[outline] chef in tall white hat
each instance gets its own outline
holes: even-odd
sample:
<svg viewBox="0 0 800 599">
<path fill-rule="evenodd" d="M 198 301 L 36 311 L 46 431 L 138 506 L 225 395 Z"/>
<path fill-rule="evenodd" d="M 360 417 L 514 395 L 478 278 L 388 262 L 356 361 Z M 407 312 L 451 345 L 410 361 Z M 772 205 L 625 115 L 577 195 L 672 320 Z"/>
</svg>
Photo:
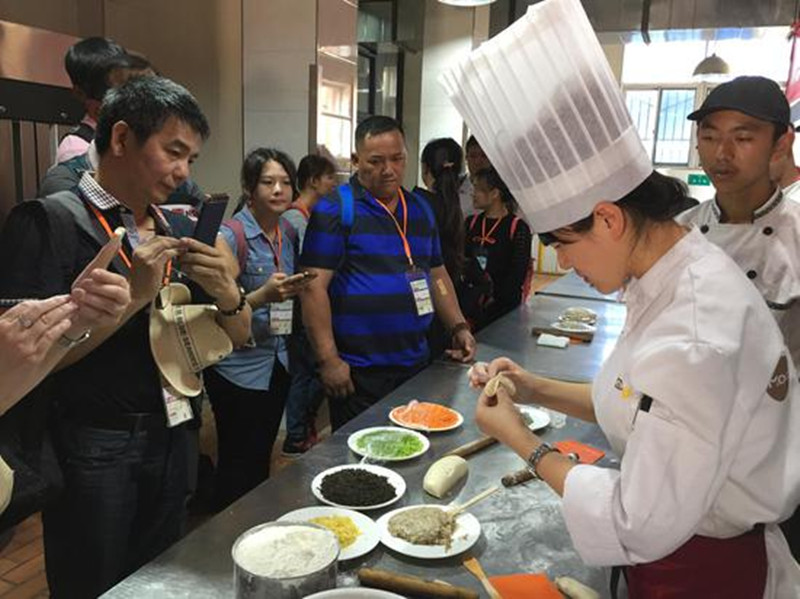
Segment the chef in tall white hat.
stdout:
<svg viewBox="0 0 800 599">
<path fill-rule="evenodd" d="M 446 90 L 542 238 L 556 249 L 561 267 L 572 269 L 604 294 L 623 288 L 628 317 L 618 342 L 592 384 L 565 383 L 529 373 L 505 357 L 472 369 L 471 382 L 478 387 L 500 372 L 515 384 L 513 396 L 500 384 L 494 397 L 482 392 L 475 412 L 479 426 L 527 460 L 531 469 L 563 497 L 564 518 L 577 551 L 589 565 L 623 566 L 630 598 L 670 597 L 782 598 L 800 596 L 800 570 L 776 524 L 789 516 L 800 499 L 800 436 L 790 434 L 800 426 L 800 398 L 795 370 L 778 328 L 758 292 L 731 259 L 694 229 L 689 231 L 670 217 L 683 192 L 672 181 L 654 172 L 626 112 L 621 95 L 578 0 L 546 0 L 532 6 L 524 17 L 479 48 L 442 78 Z M 599 424 L 621 461 L 619 470 L 573 463 L 527 429 L 512 401 L 536 403 Z"/>
</svg>

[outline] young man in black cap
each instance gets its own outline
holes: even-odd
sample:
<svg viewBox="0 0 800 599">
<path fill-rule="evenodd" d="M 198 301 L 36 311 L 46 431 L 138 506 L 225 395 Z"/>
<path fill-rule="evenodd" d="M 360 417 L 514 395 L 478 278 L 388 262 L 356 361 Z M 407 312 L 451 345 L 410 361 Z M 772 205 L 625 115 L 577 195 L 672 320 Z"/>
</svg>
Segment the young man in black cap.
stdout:
<svg viewBox="0 0 800 599">
<path fill-rule="evenodd" d="M 789 152 L 793 139 L 789 105 L 782 91 L 774 81 L 761 77 L 740 77 L 714 88 L 700 108 L 687 117 L 697 122 L 697 146 L 702 166 L 716 188 L 715 198 L 677 216 L 681 223 L 697 225 L 704 235 L 731 256 L 760 291 L 780 327 L 796 368 L 800 366 L 800 209 L 799 203 L 788 200 L 770 176 L 770 167 Z M 796 559 L 800 554 L 800 519 L 796 515 L 782 525 Z"/>
</svg>

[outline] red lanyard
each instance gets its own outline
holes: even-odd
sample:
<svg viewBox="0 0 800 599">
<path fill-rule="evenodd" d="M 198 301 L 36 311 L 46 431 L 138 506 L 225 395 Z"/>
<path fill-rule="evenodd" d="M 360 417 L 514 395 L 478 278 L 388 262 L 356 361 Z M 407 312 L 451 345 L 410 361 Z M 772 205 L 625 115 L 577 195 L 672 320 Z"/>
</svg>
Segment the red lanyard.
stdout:
<svg viewBox="0 0 800 599">
<path fill-rule="evenodd" d="M 86 202 L 108 235 L 110 239 L 114 234 L 109 224 L 103 214 L 90 202 Z M 130 270 L 132 267 L 132 263 L 130 259 L 126 254 L 123 248 L 120 246 L 118 253 L 125 264 Z M 171 260 L 168 260 L 166 264 L 165 273 L 163 280 L 163 284 L 165 285 L 169 282 L 171 274 L 172 264 Z"/>
<path fill-rule="evenodd" d="M 278 272 L 282 271 L 281 270 L 282 244 L 282 232 L 279 225 L 276 225 L 277 252 L 272 242 L 265 233 L 264 236 L 271 249 L 273 253 L 273 258 L 275 266 Z"/>
<path fill-rule="evenodd" d="M 296 201 L 291 204 L 291 208 L 296 209 L 302 213 L 307 221 L 310 217 L 310 213 L 308 209 L 304 205 L 297 201 Z"/>
<path fill-rule="evenodd" d="M 400 202 L 403 208 L 403 227 L 401 228 L 397 220 L 391 210 L 385 205 L 376 199 L 375 198 L 376 203 L 384 209 L 391 218 L 401 238 L 404 250 L 410 266 L 414 266 L 411 250 L 407 237 L 407 229 L 408 211 L 407 206 L 402 189 L 398 189 L 399 193 Z"/>
<path fill-rule="evenodd" d="M 500 217 L 491 228 L 487 234 L 486 230 L 486 226 L 487 218 L 485 214 L 481 224 L 481 236 L 478 240 L 480 243 L 481 247 L 483 247 L 485 243 L 494 244 L 496 240 L 491 237 L 495 230 L 497 229 L 504 217 Z"/>
</svg>

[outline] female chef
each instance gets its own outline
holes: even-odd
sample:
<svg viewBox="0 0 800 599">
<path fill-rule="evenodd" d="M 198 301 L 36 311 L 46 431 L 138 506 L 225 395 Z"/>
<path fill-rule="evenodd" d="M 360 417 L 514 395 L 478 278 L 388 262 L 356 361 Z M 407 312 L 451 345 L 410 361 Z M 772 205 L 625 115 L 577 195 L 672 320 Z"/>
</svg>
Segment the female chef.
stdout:
<svg viewBox="0 0 800 599">
<path fill-rule="evenodd" d="M 562 268 L 571 268 L 602 293 L 623 290 L 627 312 L 624 330 L 593 383 L 584 385 L 550 380 L 528 372 L 504 357 L 474 369 L 471 382 L 477 386 L 501 372 L 515 384 L 514 401 L 536 403 L 600 425 L 621 462 L 619 470 L 572 463 L 529 430 L 502 385 L 495 396 L 480 395 L 476 411 L 478 426 L 525 458 L 533 471 L 563 497 L 563 515 L 576 550 L 589 565 L 623 566 L 631 599 L 711 598 L 748 599 L 800 597 L 800 570 L 776 524 L 791 515 L 800 498 L 800 394 L 796 373 L 780 332 L 763 299 L 738 266 L 697 229 L 686 229 L 670 217 L 683 195 L 676 183 L 655 172 L 625 106 L 625 101 L 579 0 L 542 0 L 505 31 L 484 43 L 442 78 L 448 92 L 542 240 L 554 247 Z"/>
<path fill-rule="evenodd" d="M 621 461 L 620 471 L 573 463 L 529 430 L 503 387 L 496 397 L 480 396 L 476 416 L 480 427 L 526 459 L 534 472 L 564 498 L 564 516 L 576 549 L 588 564 L 625 566 L 630 598 L 721 597 L 729 598 L 798 597 L 797 567 L 776 524 L 790 515 L 800 498 L 800 470 L 796 462 L 800 440 L 791 430 L 800 430 L 800 407 L 794 370 L 774 321 L 756 290 L 731 260 L 696 229 L 688 230 L 670 219 L 671 207 L 681 201 L 680 190 L 667 178 L 655 172 L 617 202 L 599 201 L 588 217 L 539 236 L 556 250 L 561 268 L 571 268 L 604 294 L 623 288 L 628 317 L 618 343 L 592 384 L 565 383 L 531 374 L 505 357 L 473 369 L 471 383 L 479 385 L 501 372 L 517 386 L 514 401 L 533 402 L 600 425 Z"/>
</svg>

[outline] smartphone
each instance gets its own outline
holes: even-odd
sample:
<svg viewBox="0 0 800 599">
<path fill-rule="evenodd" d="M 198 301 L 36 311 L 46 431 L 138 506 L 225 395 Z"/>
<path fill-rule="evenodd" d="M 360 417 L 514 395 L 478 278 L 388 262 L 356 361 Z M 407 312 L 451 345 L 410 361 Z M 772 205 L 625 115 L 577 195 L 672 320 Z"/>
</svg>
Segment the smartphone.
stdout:
<svg viewBox="0 0 800 599">
<path fill-rule="evenodd" d="M 229 198 L 228 194 L 213 194 L 203 203 L 193 234 L 193 238 L 207 245 L 214 246 L 216 238 L 226 210 Z"/>
</svg>

